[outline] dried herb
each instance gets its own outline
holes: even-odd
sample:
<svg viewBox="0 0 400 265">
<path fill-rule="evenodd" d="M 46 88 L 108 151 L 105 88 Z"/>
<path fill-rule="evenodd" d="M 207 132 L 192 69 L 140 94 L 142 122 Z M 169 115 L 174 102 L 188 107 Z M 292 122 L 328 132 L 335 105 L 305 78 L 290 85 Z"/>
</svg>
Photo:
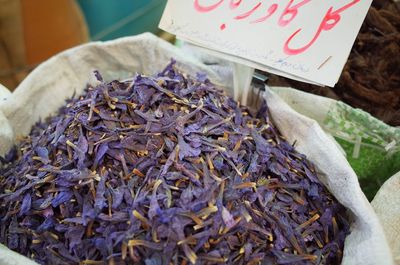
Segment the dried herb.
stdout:
<svg viewBox="0 0 400 265">
<path fill-rule="evenodd" d="M 4 160 L 10 163 L 0 171 L 0 241 L 10 248 L 43 264 L 230 264 L 337 264 L 341 262 L 344 240 L 349 228 L 344 216 L 344 209 L 320 182 L 311 163 L 282 137 L 271 122 L 266 104 L 256 113 L 245 107 L 239 105 L 201 75 L 193 79 L 181 74 L 172 63 L 156 76 L 150 77 L 138 75 L 134 79 L 122 82 L 101 83 L 96 87 L 88 87 L 84 95 L 68 102 L 58 115 L 36 125 L 30 134 Z M 100 74 L 95 75 L 102 81 Z"/>
</svg>

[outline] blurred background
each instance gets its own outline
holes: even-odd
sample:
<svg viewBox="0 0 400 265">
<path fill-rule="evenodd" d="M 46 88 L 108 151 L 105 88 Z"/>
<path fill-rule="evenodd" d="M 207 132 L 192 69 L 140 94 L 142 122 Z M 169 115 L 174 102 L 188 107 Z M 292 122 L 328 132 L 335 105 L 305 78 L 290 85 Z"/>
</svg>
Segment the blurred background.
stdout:
<svg viewBox="0 0 400 265">
<path fill-rule="evenodd" d="M 18 85 L 33 68 L 56 53 L 77 45 L 90 41 L 108 40 L 120 37 L 138 34 L 144 32 L 152 32 L 167 40 L 172 40 L 172 36 L 158 30 L 158 24 L 167 0 L 56 0 L 0 0 L 0 83 L 12 91 Z"/>
</svg>

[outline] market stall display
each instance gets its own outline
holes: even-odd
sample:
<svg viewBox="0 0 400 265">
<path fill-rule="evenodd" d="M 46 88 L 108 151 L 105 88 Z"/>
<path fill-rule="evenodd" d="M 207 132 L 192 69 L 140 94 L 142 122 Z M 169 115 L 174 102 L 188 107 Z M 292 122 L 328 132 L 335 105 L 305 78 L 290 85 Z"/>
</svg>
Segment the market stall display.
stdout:
<svg viewBox="0 0 400 265">
<path fill-rule="evenodd" d="M 43 64 L 30 74 L 20 87 L 1 104 L 0 108 L 14 135 L 27 135 L 32 126 L 40 117 L 44 118 L 55 112 L 73 93 L 81 94 L 89 72 L 95 65 L 108 81 L 117 78 L 122 79 L 132 75 L 132 70 L 149 74 L 155 72 L 172 57 L 177 58 L 179 68 L 193 76 L 199 72 L 207 72 L 210 80 L 220 83 L 219 74 L 211 71 L 204 65 L 189 56 L 180 54 L 176 49 L 148 35 L 127 38 L 108 43 L 93 43 L 67 51 Z M 296 149 L 305 154 L 314 163 L 319 174 L 319 179 L 348 211 L 350 221 L 350 233 L 347 237 L 343 253 L 343 262 L 350 264 L 357 264 L 368 261 L 372 264 L 391 264 L 392 258 L 381 227 L 374 212 L 359 188 L 356 176 L 333 142 L 326 136 L 316 123 L 295 112 L 269 90 L 265 96 L 269 105 L 272 119 L 284 137 L 291 143 L 295 143 Z M 82 156 L 76 141 L 79 140 L 79 136 L 73 134 L 70 142 L 60 134 L 57 139 L 62 140 L 60 157 L 67 153 L 73 158 L 76 152 L 78 162 Z M 139 209 L 129 216 L 141 227 L 148 225 L 146 221 L 150 218 Z M 109 95 L 110 102 L 104 96 L 104 106 L 108 108 L 119 107 L 113 95 Z M 98 128 L 113 127 L 112 113 L 105 113 L 105 117 L 111 120 Z M 110 193 L 110 187 L 106 185 L 109 176 L 102 178 L 107 171 L 98 171 L 105 187 Z M 0 143 L 10 145 L 9 138 L 0 130 Z M 18 260 L 16 256 L 5 250 L 3 257 Z M 96 106 L 91 114 L 97 117 L 102 114 Z M 133 241 L 131 245 L 143 247 L 144 241 Z M 155 190 L 163 189 L 161 182 L 156 189 L 154 181 L 149 187 Z M 137 173 L 145 173 L 137 169 L 131 179 L 141 179 Z M 120 157 L 115 158 L 107 157 L 114 167 L 114 161 L 121 161 Z M 60 121 L 56 131 L 63 131 L 63 125 Z M 233 214 L 231 207 L 224 205 L 228 213 Z M 189 239 L 180 244 L 191 244 L 194 239 Z M 182 102 L 176 104 L 183 104 L 183 110 L 191 108 Z M 108 199 L 104 197 L 101 204 L 108 204 Z M 65 128 L 65 132 L 71 131 L 78 132 L 72 128 Z M 104 215 L 105 220 L 109 217 L 108 208 Z M 40 156 L 32 163 L 40 163 Z M 312 224 L 321 222 L 321 216 Z M 224 224 L 231 218 L 221 219 Z M 237 173 L 229 162 L 222 164 L 230 166 Z M 154 126 L 154 122 L 150 122 L 149 129 Z M 277 195 L 282 199 L 289 199 L 285 196 Z M 65 211 L 69 211 L 68 207 L 61 206 Z M 98 140 L 107 142 L 107 137 Z M 253 189 L 254 184 L 246 184 Z M 189 177 L 191 182 L 197 179 Z M 29 204 L 27 198 L 24 205 Z M 60 97 L 54 98 L 55 93 Z M 207 204 L 206 208 L 213 207 Z M 189 145 L 189 141 L 183 140 Z M 56 213 L 61 214 L 59 209 Z"/>
<path fill-rule="evenodd" d="M 193 79 L 179 72 L 172 61 L 161 73 L 153 77 L 139 75 L 128 81 L 105 83 L 99 73 L 95 72 L 99 85 L 88 88 L 85 94 L 71 101 L 54 117 L 33 127 L 29 136 L 5 156 L 7 165 L 0 173 L 0 193 L 1 243 L 43 264 L 57 264 L 102 261 L 112 264 L 128 263 L 179 264 L 183 262 L 200 263 L 256 264 L 266 260 L 280 264 L 303 262 L 338 264 L 342 257 L 344 240 L 349 230 L 344 209 L 320 182 L 313 166 L 286 141 L 272 123 L 265 103 L 258 111 L 240 106 L 216 87 L 202 74 Z"/>
</svg>

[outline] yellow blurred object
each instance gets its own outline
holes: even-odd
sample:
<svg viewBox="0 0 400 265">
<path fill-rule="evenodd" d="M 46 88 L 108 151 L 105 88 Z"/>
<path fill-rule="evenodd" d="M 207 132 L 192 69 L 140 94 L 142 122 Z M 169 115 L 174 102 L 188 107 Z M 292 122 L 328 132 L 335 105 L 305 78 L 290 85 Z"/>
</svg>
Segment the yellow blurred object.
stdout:
<svg viewBox="0 0 400 265">
<path fill-rule="evenodd" d="M 19 0 L 0 0 L 0 77 L 0 82 L 9 89 L 13 88 L 21 81 L 19 77 L 14 69 L 23 68 L 25 64 L 24 42 L 22 26 L 22 18 L 20 14 L 21 6 Z"/>
<path fill-rule="evenodd" d="M 31 70 L 39 63 L 59 52 L 66 49 L 88 41 L 89 37 L 87 26 L 81 11 L 77 3 L 73 0 L 5 0 L 0 0 L 0 82 L 12 91 L 26 75 Z"/>
</svg>

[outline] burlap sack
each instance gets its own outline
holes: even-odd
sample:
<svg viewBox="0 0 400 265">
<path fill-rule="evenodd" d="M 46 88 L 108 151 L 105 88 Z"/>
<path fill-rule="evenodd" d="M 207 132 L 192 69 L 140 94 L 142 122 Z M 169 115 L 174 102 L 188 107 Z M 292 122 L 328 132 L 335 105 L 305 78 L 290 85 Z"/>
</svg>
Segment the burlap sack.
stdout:
<svg viewBox="0 0 400 265">
<path fill-rule="evenodd" d="M 178 67 L 193 75 L 199 71 L 208 73 L 210 79 L 216 83 L 231 87 L 233 82 L 229 79 L 224 80 L 226 75 L 214 68 L 210 68 L 195 58 L 183 53 L 178 49 L 164 42 L 149 34 L 145 34 L 134 37 L 130 37 L 108 42 L 87 44 L 64 52 L 48 60 L 33 71 L 8 98 L 0 103 L 0 111 L 7 120 L 0 125 L 0 145 L 4 153 L 12 142 L 5 132 L 11 128 L 14 137 L 28 133 L 33 123 L 39 119 L 55 113 L 58 108 L 64 104 L 64 100 L 72 95 L 81 93 L 92 70 L 97 69 L 102 73 L 106 80 L 127 78 L 136 72 L 150 74 L 158 71 L 166 65 L 172 56 L 179 62 Z M 297 139 L 297 147 L 299 151 L 307 155 L 322 173 L 322 181 L 343 205 L 348 208 L 351 219 L 351 234 L 346 238 L 344 253 L 343 264 L 393 264 L 393 259 L 382 228 L 375 213 L 360 189 L 356 175 L 340 151 L 330 138 L 325 134 L 316 122 L 297 113 L 271 91 L 267 91 L 265 96 L 269 104 L 274 121 L 284 136 L 291 142 Z M 20 259 L 16 253 L 0 248 L 0 264 L 28 264 L 24 260 Z M 6 130 L 7 124 L 11 127 Z"/>
</svg>

